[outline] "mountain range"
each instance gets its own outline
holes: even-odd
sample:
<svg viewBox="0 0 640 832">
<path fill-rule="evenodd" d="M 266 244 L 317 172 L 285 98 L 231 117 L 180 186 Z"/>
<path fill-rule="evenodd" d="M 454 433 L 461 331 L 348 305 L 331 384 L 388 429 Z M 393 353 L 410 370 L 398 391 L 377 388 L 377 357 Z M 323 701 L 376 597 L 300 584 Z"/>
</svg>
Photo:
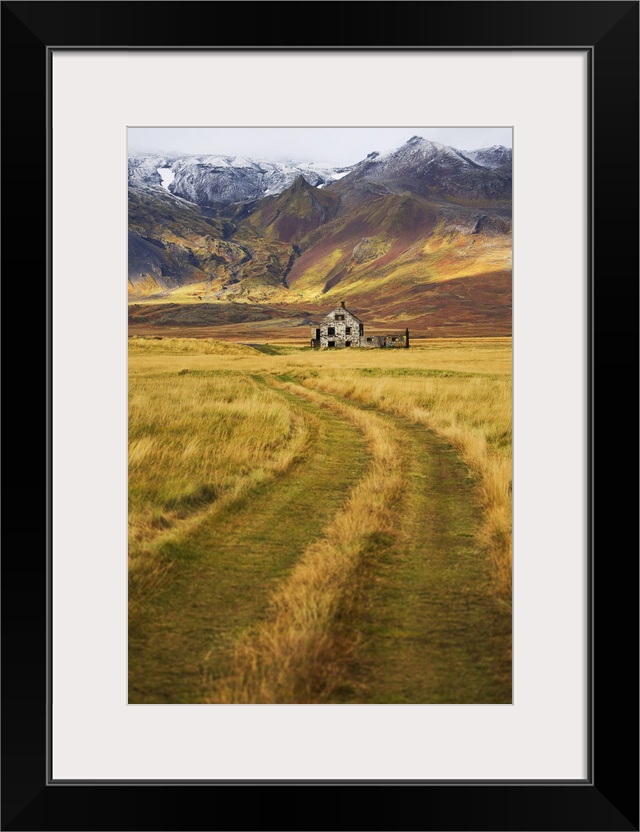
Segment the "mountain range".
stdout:
<svg viewBox="0 0 640 832">
<path fill-rule="evenodd" d="M 342 299 L 376 325 L 387 327 L 401 321 L 426 334 L 509 334 L 511 326 L 511 150 L 501 146 L 463 151 L 415 136 L 400 147 L 384 154 L 373 152 L 352 166 L 258 160 L 233 156 L 135 155 L 129 158 L 129 287 L 132 323 L 162 326 L 180 317 L 181 326 L 200 326 L 207 320 L 252 319 L 264 319 L 264 314 L 302 324 Z"/>
</svg>

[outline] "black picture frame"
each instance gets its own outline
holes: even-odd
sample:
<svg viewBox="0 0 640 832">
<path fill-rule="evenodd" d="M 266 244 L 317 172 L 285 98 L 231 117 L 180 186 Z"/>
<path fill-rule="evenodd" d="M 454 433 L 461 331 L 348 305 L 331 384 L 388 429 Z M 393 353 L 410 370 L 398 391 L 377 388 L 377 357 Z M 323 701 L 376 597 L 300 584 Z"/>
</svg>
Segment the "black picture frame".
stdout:
<svg viewBox="0 0 640 832">
<path fill-rule="evenodd" d="M 619 473 L 624 460 L 635 456 L 638 419 L 636 388 L 638 319 L 638 2 L 577 2 L 214 3 L 210 2 L 2 2 L 4 236 L 3 263 L 11 316 L 25 306 L 24 288 L 11 277 L 29 252 L 29 316 L 40 301 L 34 365 L 46 378 L 47 433 L 34 463 L 46 462 L 47 476 L 36 480 L 33 466 L 19 466 L 11 475 L 11 496 L 30 495 L 31 510 L 48 508 L 43 534 L 13 539 L 2 560 L 3 635 L 2 830 L 325 829 L 554 830 L 638 830 L 638 716 L 637 537 L 628 542 L 630 525 L 636 530 L 637 497 Z M 50 667 L 51 450 L 50 445 L 51 337 L 50 218 L 49 210 L 50 60 L 53 49 L 246 48 L 327 49 L 585 49 L 590 59 L 589 213 L 591 228 L 589 267 L 589 588 L 589 769 L 586 781 L 322 782 L 57 782 L 50 779 Z M 331 44 L 325 44 L 321 28 L 301 24 L 320 8 L 334 20 Z M 7 361 L 9 382 L 23 395 L 22 361 Z M 238 25 L 208 27 L 206 20 L 215 14 L 216 19 L 238 20 Z M 165 44 L 166 20 L 170 20 L 173 44 Z M 301 25 L 285 29 L 282 21 L 294 17 Z M 43 500 L 34 501 L 38 486 Z"/>
</svg>

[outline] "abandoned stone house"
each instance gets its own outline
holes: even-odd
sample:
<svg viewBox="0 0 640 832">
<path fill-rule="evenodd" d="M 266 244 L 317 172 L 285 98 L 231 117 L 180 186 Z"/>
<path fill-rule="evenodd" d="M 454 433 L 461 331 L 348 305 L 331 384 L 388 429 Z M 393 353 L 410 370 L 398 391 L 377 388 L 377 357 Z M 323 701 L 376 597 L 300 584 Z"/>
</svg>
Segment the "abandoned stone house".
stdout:
<svg viewBox="0 0 640 832">
<path fill-rule="evenodd" d="M 336 348 L 355 347 L 368 348 L 409 347 L 409 330 L 405 328 L 405 333 L 401 335 L 365 335 L 364 324 L 361 320 L 346 308 L 344 300 L 340 306 L 331 311 L 319 324 L 311 325 L 311 348 Z"/>
</svg>

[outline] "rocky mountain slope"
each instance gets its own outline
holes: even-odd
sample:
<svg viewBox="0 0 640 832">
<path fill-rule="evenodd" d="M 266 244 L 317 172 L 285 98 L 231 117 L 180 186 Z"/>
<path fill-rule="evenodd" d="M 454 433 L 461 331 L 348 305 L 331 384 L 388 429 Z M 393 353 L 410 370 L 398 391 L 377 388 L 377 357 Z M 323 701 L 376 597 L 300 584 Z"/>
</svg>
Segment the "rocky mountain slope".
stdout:
<svg viewBox="0 0 640 832">
<path fill-rule="evenodd" d="M 129 158 L 129 184 L 133 186 L 165 184 L 166 189 L 173 194 L 203 206 L 222 206 L 254 200 L 266 196 L 279 194 L 288 187 L 301 175 L 312 185 L 319 187 L 335 182 L 350 171 L 352 167 L 337 167 L 320 164 L 256 160 L 245 157 L 219 156 L 152 156 L 137 155 Z M 170 173 L 166 178 L 158 171 L 163 169 Z"/>
<path fill-rule="evenodd" d="M 349 168 L 320 173 L 318 165 L 297 166 L 225 157 L 133 157 L 129 167 L 129 288 L 131 299 L 193 304 L 233 302 L 294 311 L 297 306 L 311 313 L 342 299 L 387 321 L 413 319 L 428 328 L 433 311 L 427 298 L 436 298 L 450 308 L 450 325 L 482 317 L 501 335 L 510 330 L 511 278 L 511 150 L 497 147 L 465 152 L 414 136 L 394 152 L 373 154 Z"/>
<path fill-rule="evenodd" d="M 486 168 L 494 169 L 506 166 L 510 168 L 512 161 L 512 149 L 497 145 L 488 148 L 484 148 L 462 153 L 466 158 Z"/>
</svg>

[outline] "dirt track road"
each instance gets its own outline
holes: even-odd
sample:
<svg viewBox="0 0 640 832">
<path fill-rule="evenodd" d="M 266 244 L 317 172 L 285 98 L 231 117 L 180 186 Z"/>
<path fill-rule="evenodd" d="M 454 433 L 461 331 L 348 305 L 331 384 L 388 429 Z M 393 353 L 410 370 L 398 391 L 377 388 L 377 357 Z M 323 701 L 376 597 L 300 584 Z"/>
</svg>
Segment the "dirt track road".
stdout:
<svg viewBox="0 0 640 832">
<path fill-rule="evenodd" d="M 403 458 L 404 492 L 396 512 L 397 532 L 368 565 L 360 605 L 348 625 L 360 647 L 334 703 L 503 703 L 511 701 L 511 615 L 492 596 L 489 565 L 476 536 L 480 518 L 473 480 L 453 449 L 425 427 L 385 414 L 390 430 L 398 439 Z M 207 685 L 226 675 L 234 641 L 264 614 L 271 592 L 338 511 L 370 460 L 365 442 L 355 427 L 335 412 L 287 391 L 281 394 L 314 416 L 315 434 L 309 456 L 222 513 L 205 520 L 180 545 L 180 561 L 167 585 L 130 624 L 129 665 L 129 702 L 202 702 Z"/>
</svg>

